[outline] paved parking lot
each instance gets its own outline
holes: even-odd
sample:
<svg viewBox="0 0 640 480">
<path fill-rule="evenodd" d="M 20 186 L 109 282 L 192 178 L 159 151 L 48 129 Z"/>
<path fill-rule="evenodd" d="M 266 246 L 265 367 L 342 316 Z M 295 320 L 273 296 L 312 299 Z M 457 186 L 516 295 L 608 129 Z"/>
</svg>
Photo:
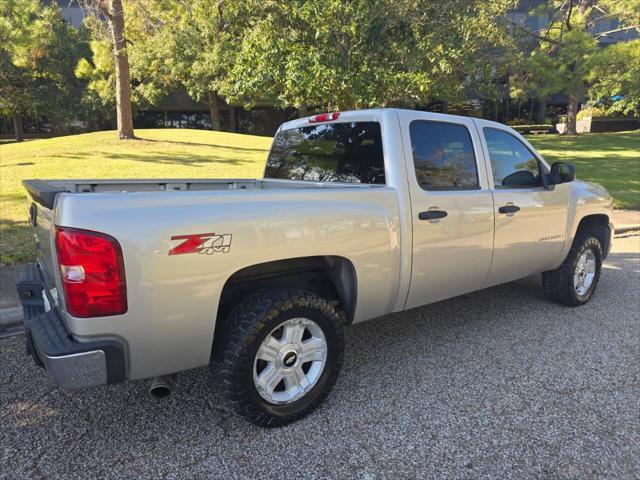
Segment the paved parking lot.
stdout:
<svg viewBox="0 0 640 480">
<path fill-rule="evenodd" d="M 260 430 L 226 412 L 204 369 L 179 374 L 173 396 L 161 402 L 148 397 L 145 381 L 76 392 L 59 391 L 24 355 L 22 336 L 0 340 L 0 478 L 53 478 L 122 477 L 299 479 L 304 478 L 639 478 L 640 462 L 640 237 L 627 234 L 617 239 L 614 254 L 606 264 L 597 295 L 587 307 L 568 309 L 542 301 L 539 280 L 532 278 L 349 328 L 346 359 L 342 375 L 330 399 L 312 416 L 282 429 Z"/>
</svg>

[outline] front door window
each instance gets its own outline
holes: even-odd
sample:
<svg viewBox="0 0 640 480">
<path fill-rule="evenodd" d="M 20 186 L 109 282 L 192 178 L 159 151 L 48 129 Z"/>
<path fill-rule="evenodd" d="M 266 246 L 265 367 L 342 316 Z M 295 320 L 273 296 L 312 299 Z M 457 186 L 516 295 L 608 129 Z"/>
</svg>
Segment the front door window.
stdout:
<svg viewBox="0 0 640 480">
<path fill-rule="evenodd" d="M 484 133 L 490 158 L 494 187 L 498 189 L 506 189 L 526 187 L 538 187 L 542 186 L 539 161 L 523 143 L 509 133 L 493 128 L 484 128 Z"/>
</svg>

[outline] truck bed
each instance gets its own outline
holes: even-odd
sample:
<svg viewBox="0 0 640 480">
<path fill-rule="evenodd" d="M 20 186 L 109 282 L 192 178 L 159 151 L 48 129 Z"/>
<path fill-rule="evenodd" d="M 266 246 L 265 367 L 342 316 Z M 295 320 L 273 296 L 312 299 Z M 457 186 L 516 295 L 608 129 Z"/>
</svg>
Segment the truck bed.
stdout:
<svg viewBox="0 0 640 480">
<path fill-rule="evenodd" d="M 265 179 L 151 179 L 79 179 L 75 180 L 24 180 L 23 185 L 34 201 L 49 209 L 52 209 L 57 195 L 65 193 L 137 192 L 178 191 L 209 191 L 232 190 L 279 189 L 324 188 L 352 187 L 365 188 L 378 188 L 383 185 L 372 185 L 301 181 Z"/>
</svg>

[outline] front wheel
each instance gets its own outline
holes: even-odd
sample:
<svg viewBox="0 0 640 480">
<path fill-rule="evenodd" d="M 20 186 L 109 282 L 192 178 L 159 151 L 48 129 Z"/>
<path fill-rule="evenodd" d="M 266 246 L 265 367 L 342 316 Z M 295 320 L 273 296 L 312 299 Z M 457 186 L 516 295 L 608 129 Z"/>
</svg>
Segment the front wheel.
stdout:
<svg viewBox="0 0 640 480">
<path fill-rule="evenodd" d="M 340 316 L 329 302 L 313 293 L 304 291 L 274 289 L 260 291 L 250 296 L 234 309 L 217 332 L 211 369 L 226 401 L 234 411 L 259 426 L 270 427 L 284 425 L 308 415 L 323 401 L 336 381 L 343 361 L 344 345 L 343 323 Z"/>
<path fill-rule="evenodd" d="M 594 293 L 599 280 L 602 266 L 602 257 L 603 251 L 601 242 L 598 238 L 587 233 L 583 233 L 577 236 L 567 257 L 561 266 L 557 270 L 543 272 L 543 288 L 545 297 L 555 302 L 569 306 L 579 306 L 588 302 Z"/>
</svg>

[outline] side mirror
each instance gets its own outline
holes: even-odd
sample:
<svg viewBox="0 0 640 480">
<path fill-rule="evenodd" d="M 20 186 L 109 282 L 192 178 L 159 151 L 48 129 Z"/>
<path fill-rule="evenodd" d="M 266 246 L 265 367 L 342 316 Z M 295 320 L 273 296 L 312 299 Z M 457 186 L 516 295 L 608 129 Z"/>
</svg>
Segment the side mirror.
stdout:
<svg viewBox="0 0 640 480">
<path fill-rule="evenodd" d="M 552 184 L 560 184 L 570 182 L 575 180 L 576 176 L 575 171 L 575 167 L 572 163 L 564 162 L 556 162 L 551 165 L 551 169 L 549 175 L 550 180 Z"/>
</svg>

